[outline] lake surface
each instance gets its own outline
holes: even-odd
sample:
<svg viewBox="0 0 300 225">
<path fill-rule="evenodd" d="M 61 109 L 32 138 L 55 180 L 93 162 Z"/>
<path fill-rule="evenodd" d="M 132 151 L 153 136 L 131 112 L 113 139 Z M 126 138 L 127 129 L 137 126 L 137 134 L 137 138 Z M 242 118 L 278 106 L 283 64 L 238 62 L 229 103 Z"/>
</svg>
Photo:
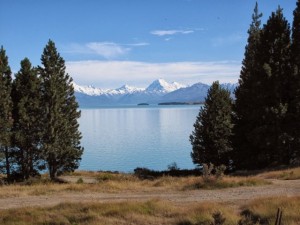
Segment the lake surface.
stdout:
<svg viewBox="0 0 300 225">
<path fill-rule="evenodd" d="M 161 170 L 167 169 L 168 164 L 176 162 L 178 167 L 189 169 L 195 167 L 190 157 L 191 147 L 189 140 L 189 136 L 193 130 L 193 126 L 201 106 L 197 106 L 143 106 L 121 107 L 107 107 L 92 109 L 81 109 L 80 130 L 83 136 L 82 141 L 82 145 L 85 149 L 79 169 L 84 170 L 105 170 L 131 172 L 137 167 L 145 167 L 150 169 Z"/>
</svg>

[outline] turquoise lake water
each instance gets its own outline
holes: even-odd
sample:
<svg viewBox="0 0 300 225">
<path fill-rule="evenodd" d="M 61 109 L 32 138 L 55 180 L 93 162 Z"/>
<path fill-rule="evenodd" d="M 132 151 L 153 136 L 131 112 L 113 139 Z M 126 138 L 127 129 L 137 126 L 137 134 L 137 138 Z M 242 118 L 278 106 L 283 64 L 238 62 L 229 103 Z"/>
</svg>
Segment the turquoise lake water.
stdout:
<svg viewBox="0 0 300 225">
<path fill-rule="evenodd" d="M 81 109 L 80 130 L 83 136 L 82 141 L 82 145 L 85 149 L 79 169 L 96 171 L 103 170 L 131 172 L 137 167 L 145 167 L 150 169 L 161 170 L 167 169 L 168 165 L 176 161 L 178 168 L 190 169 L 195 167 L 190 157 L 191 147 L 189 140 L 189 136 L 193 130 L 193 125 L 199 112 L 200 106 L 149 106 L 115 107 L 107 107 L 88 109 Z"/>
</svg>

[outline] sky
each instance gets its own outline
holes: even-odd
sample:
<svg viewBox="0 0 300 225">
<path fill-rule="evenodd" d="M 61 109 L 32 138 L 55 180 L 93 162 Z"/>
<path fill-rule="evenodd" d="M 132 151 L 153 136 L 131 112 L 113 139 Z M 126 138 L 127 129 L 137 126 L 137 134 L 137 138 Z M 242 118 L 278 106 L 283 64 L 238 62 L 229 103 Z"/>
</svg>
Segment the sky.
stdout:
<svg viewBox="0 0 300 225">
<path fill-rule="evenodd" d="M 34 66 L 41 65 L 40 59 L 43 50 L 49 39 L 54 41 L 58 51 L 65 61 L 67 71 L 78 85 L 91 85 L 102 88 L 117 88 L 125 84 L 140 87 L 147 87 L 153 80 L 161 78 L 170 82 L 174 81 L 188 85 L 199 82 L 210 84 L 214 81 L 237 83 L 247 41 L 247 31 L 251 22 L 251 17 L 256 1 L 226 0 L 53 0 L 49 1 L 33 0 L 0 0 L 0 43 L 4 48 L 9 58 L 9 64 L 15 74 L 20 68 L 20 61 L 27 56 Z M 271 14 L 280 5 L 287 20 L 292 24 L 294 10 L 296 6 L 296 0 L 258 0 L 259 9 L 263 14 L 262 22 L 265 23 Z"/>
</svg>

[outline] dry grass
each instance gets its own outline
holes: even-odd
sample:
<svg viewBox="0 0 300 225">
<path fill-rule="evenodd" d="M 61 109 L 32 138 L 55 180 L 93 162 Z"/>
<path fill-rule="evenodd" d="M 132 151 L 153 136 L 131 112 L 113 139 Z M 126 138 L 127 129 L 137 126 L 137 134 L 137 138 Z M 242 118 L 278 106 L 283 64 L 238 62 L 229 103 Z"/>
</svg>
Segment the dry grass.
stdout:
<svg viewBox="0 0 300 225">
<path fill-rule="evenodd" d="M 187 186 L 186 184 L 185 189 L 217 189 L 228 188 L 246 186 L 255 186 L 271 184 L 271 182 L 263 179 L 261 178 L 255 177 L 249 176 L 251 177 L 237 177 L 225 176 L 225 177 L 217 179 L 216 177 L 203 178 L 203 177 L 195 179 L 192 182 L 191 180 L 187 181 Z"/>
<path fill-rule="evenodd" d="M 66 203 L 53 207 L 43 208 L 26 208 L 0 211 L 0 223 L 4 225 L 14 224 L 17 225 L 38 225 L 43 224 L 60 225 L 83 224 L 97 225 L 104 224 L 129 224 L 136 225 L 159 224 L 170 224 L 179 225 L 198 224 L 209 225 L 212 221 L 212 213 L 219 211 L 227 218 L 226 224 L 236 224 L 239 218 L 232 209 L 220 204 L 211 203 L 193 204 L 182 206 L 175 205 L 170 202 L 155 200 L 143 202 L 100 203 L 74 204 Z"/>
<path fill-rule="evenodd" d="M 245 206 L 242 208 L 244 211 L 248 211 L 252 216 L 260 218 L 260 220 L 264 220 L 268 222 L 268 224 L 275 224 L 276 214 L 277 209 L 280 208 L 283 210 L 283 219 L 282 224 L 295 225 L 299 225 L 300 223 L 300 196 L 296 197 L 280 197 L 272 198 L 258 199 L 253 201 L 249 204 Z"/>
<path fill-rule="evenodd" d="M 168 176 L 162 177 L 152 180 L 141 180 L 130 174 L 118 174 L 112 173 L 80 171 L 67 175 L 72 178 L 70 182 L 60 184 L 51 182 L 44 177 L 40 180 L 31 181 L 24 184 L 18 184 L 4 185 L 0 187 L 0 198 L 29 196 L 50 195 L 66 192 L 80 192 L 84 193 L 99 192 L 110 193 L 133 192 L 181 191 L 196 189 L 217 189 L 244 186 L 253 186 L 269 184 L 269 182 L 261 178 L 253 177 L 234 177 L 226 176 L 221 179 L 217 179 L 213 177 L 206 179 L 202 177 L 191 176 L 187 177 L 172 177 Z M 86 179 L 92 179 L 93 183 L 84 183 Z"/>
<path fill-rule="evenodd" d="M 68 203 L 60 204 L 54 207 L 38 208 L 22 208 L 6 210 L 0 210 L 0 224 L 7 225 L 43 225 L 80 225 L 121 224 L 142 225 L 153 224 L 188 225 L 197 225 L 195 224 L 209 225 L 213 221 L 212 214 L 216 212 L 221 212 L 226 219 L 224 225 L 237 225 L 239 220 L 243 218 L 238 211 L 225 204 L 217 203 L 193 203 L 176 205 L 171 202 L 159 200 L 149 200 L 151 201 L 139 202 L 130 201 L 117 203 L 86 203 L 82 204 Z M 279 197 L 275 198 L 264 198 L 255 200 L 241 208 L 241 210 L 249 212 L 253 218 L 259 219 L 267 224 L 274 224 L 277 207 L 283 208 L 283 224 L 295 225 L 300 224 L 300 197 L 287 198 L 285 197 Z"/>
<path fill-rule="evenodd" d="M 268 179 L 276 179 L 287 180 L 291 180 L 300 179 L 300 167 L 297 167 L 297 168 L 281 170 L 277 171 L 273 171 L 267 172 L 260 174 L 261 177 Z"/>
</svg>

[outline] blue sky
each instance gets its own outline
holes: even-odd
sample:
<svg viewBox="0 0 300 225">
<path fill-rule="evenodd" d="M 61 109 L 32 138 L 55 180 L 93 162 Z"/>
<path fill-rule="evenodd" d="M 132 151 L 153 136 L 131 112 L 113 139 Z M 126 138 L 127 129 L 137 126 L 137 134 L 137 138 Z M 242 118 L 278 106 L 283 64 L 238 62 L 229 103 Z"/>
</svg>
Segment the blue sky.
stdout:
<svg viewBox="0 0 300 225">
<path fill-rule="evenodd" d="M 14 73 L 19 70 L 20 61 L 25 57 L 29 58 L 34 66 L 39 65 L 42 52 L 48 40 L 52 38 L 61 55 L 65 59 L 68 73 L 73 77 L 75 82 L 81 85 L 91 85 L 104 88 L 115 88 L 127 84 L 140 87 L 144 87 L 155 79 L 163 78 L 170 82 L 175 81 L 187 84 L 199 82 L 210 83 L 215 80 L 223 82 L 237 82 L 247 40 L 247 34 L 255 2 L 254 0 L 243 1 L 239 0 L 98 0 L 54 0 L 50 1 L 32 0 L 0 0 L 0 44 L 6 49 L 10 65 Z M 296 0 L 262 0 L 258 2 L 260 11 L 264 14 L 263 19 L 264 23 L 279 4 L 284 10 L 284 14 L 291 24 L 293 18 L 292 13 L 296 5 Z"/>
</svg>

